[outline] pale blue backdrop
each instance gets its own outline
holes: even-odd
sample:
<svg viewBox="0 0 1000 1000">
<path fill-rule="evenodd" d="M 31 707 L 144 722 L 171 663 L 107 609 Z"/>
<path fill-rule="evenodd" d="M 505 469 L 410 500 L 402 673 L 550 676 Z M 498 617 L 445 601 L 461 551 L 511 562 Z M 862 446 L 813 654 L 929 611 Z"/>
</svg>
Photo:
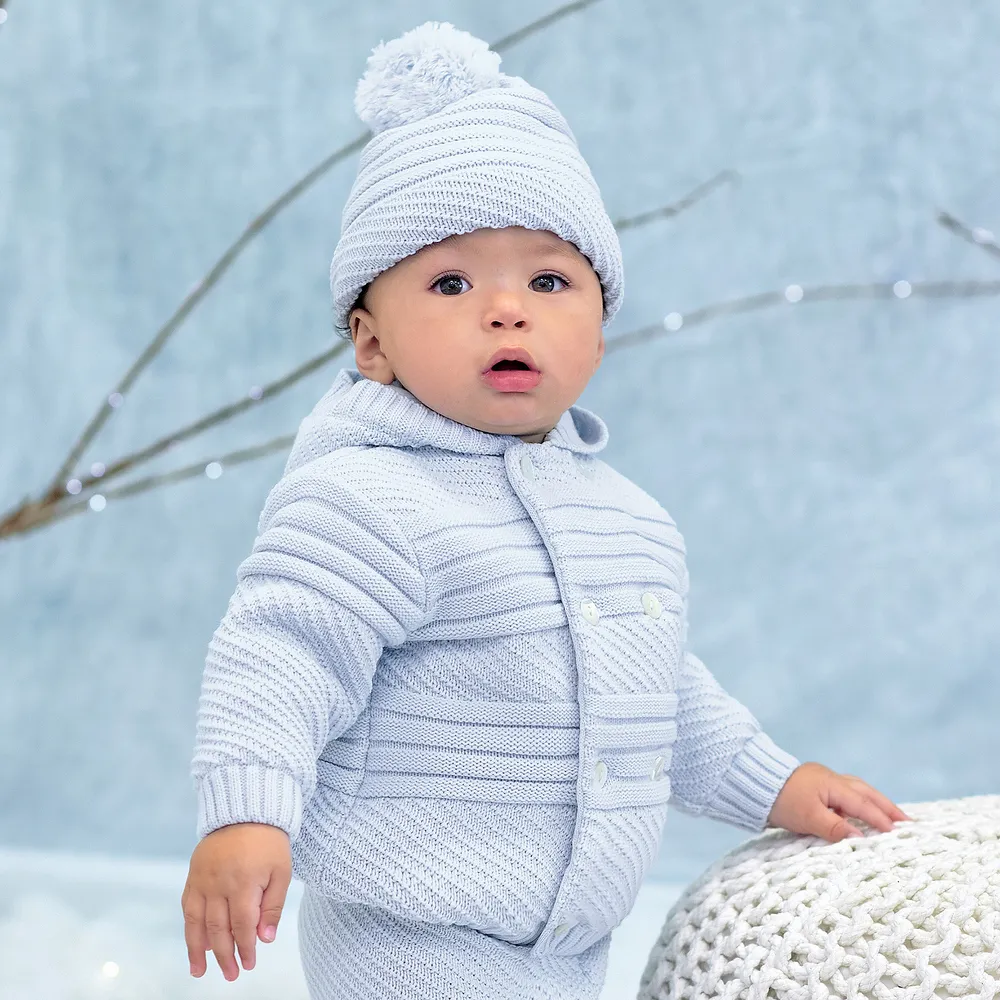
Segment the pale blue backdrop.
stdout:
<svg viewBox="0 0 1000 1000">
<path fill-rule="evenodd" d="M 693 648 L 788 751 L 864 778 L 900 802 L 1000 792 L 997 720 L 1000 701 L 1000 355 L 996 296 L 814 302 L 804 301 L 717 320 L 610 354 L 580 400 L 610 425 L 606 459 L 656 497 L 676 518 L 689 550 Z M 1000 262 L 935 223 L 940 208 L 975 226 L 1000 229 L 1000 89 L 995 85 L 1000 9 L 994 2 L 825 4 L 602 0 L 504 53 L 503 69 L 544 89 L 569 119 L 615 220 L 674 201 L 724 168 L 741 176 L 678 217 L 622 233 L 627 296 L 608 338 L 726 299 L 798 285 L 1000 278 Z M 453 2 L 128 3 L 11 0 L 0 41 L 0 511 L 47 483 L 88 417 L 184 294 L 261 208 L 327 154 L 363 131 L 351 104 L 370 48 L 428 19 L 447 20 L 488 40 L 498 39 L 558 4 Z M 284 456 L 147 493 L 0 545 L 0 843 L 19 846 L 186 858 L 194 843 L 194 798 L 188 775 L 203 657 Z M 283 373 L 331 342 L 327 270 L 358 156 L 351 155 L 273 223 L 143 375 L 82 462 L 109 461 Z M 338 361 L 275 400 L 152 464 L 162 471 L 291 431 L 337 373 Z M 671 812 L 656 875 L 686 881 L 744 837 L 743 831 Z"/>
</svg>

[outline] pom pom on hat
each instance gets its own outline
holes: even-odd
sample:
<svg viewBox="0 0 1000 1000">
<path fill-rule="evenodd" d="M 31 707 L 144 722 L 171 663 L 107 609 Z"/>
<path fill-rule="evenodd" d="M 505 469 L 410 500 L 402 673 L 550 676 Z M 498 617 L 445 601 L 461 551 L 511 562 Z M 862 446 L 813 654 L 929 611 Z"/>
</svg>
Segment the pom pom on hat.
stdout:
<svg viewBox="0 0 1000 1000">
<path fill-rule="evenodd" d="M 373 50 L 367 61 L 367 68 L 356 87 L 354 106 L 359 117 L 376 135 L 386 129 L 419 120 L 472 93 L 490 88 L 510 86 L 511 78 L 499 71 L 501 56 L 489 49 L 488 43 L 446 22 L 428 21 L 387 43 L 382 43 Z"/>
</svg>

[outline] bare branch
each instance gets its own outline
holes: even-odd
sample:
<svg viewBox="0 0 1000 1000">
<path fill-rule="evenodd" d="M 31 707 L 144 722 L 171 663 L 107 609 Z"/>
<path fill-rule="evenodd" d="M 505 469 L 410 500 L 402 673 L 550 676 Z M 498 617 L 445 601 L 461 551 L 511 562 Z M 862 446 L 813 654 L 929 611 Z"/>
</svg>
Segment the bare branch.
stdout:
<svg viewBox="0 0 1000 1000">
<path fill-rule="evenodd" d="M 614 223 L 614 227 L 620 232 L 626 229 L 636 227 L 658 219 L 676 216 L 706 196 L 715 188 L 728 181 L 735 183 L 741 178 L 737 171 L 731 169 L 727 169 L 720 172 L 714 177 L 698 186 L 687 195 L 679 201 L 668 206 L 650 211 L 628 219 L 619 220 Z"/>
<path fill-rule="evenodd" d="M 191 290 L 174 313 L 160 329 L 112 391 L 106 397 L 69 452 L 51 481 L 46 495 L 52 497 L 60 495 L 63 484 L 90 443 L 116 408 L 108 400 L 115 393 L 124 398 L 137 377 L 161 350 L 169 338 L 179 327 L 195 307 L 218 282 L 252 240 L 282 211 L 331 168 L 350 154 L 364 147 L 373 134 L 367 129 L 354 140 L 331 154 L 313 168 L 263 210 L 224 253 L 210 270 Z M 561 18 L 590 6 L 599 0 L 579 0 L 564 6 L 506 37 L 491 47 L 498 51 L 523 39 Z"/>
<path fill-rule="evenodd" d="M 702 324 L 723 315 L 735 315 L 777 305 L 789 306 L 841 299 L 931 297 L 970 297 L 1000 294 L 1000 281 L 974 281 L 907 282 L 836 285 L 827 285 L 806 289 L 796 285 L 779 292 L 766 292 L 707 306 L 682 315 L 678 313 L 671 314 L 661 323 L 645 327 L 607 341 L 606 353 L 625 347 L 647 342 L 663 335 Z M 789 299 L 789 289 L 796 289 L 796 295 Z M 672 317 L 673 323 L 666 325 Z"/>
<path fill-rule="evenodd" d="M 1000 257 L 1000 246 L 996 243 L 994 233 L 981 228 L 970 228 L 945 211 L 939 210 L 937 217 L 937 221 L 969 242 L 980 247 L 995 257 Z"/>
<path fill-rule="evenodd" d="M 124 397 L 140 373 L 153 359 L 194 308 L 229 268 L 255 236 L 283 209 L 340 160 L 364 145 L 371 133 L 367 132 L 356 140 L 332 154 L 315 167 L 256 217 L 209 271 L 192 289 L 175 312 L 161 328 L 112 391 Z M 50 492 L 60 492 L 63 483 L 89 444 L 115 409 L 106 398 L 76 442 L 54 476 L 49 488 Z"/>
<path fill-rule="evenodd" d="M 216 458 L 203 460 L 171 472 L 147 477 L 101 493 L 107 499 L 124 497 L 147 491 L 159 485 L 176 482 L 204 474 L 208 465 L 215 462 L 223 468 L 244 463 L 289 448 L 295 440 L 295 432 L 274 438 L 259 445 L 233 451 Z"/>
<path fill-rule="evenodd" d="M 489 46 L 493 51 L 500 52 L 509 47 L 514 45 L 551 24 L 564 17 L 581 11 L 599 1 L 597 0 L 576 0 L 576 2 L 567 3 L 524 27 L 504 37 Z"/>
<path fill-rule="evenodd" d="M 221 408 L 139 450 L 123 457 L 107 467 L 101 476 L 88 476 L 80 479 L 81 491 L 100 485 L 148 461 L 172 447 L 238 415 L 245 410 L 279 394 L 322 366 L 342 352 L 348 345 L 344 341 L 312 358 L 277 380 L 261 388 L 259 395 L 248 396 Z"/>
<path fill-rule="evenodd" d="M 54 504 L 31 504 L 21 508 L 19 522 L 8 526 L 8 518 L 0 523 L 0 540 L 8 534 L 23 534 L 89 510 L 91 498 L 98 494 L 105 499 L 121 498 L 145 492 L 162 485 L 167 485 L 206 474 L 206 467 L 213 461 L 224 467 L 245 463 L 287 448 L 293 443 L 295 435 L 290 433 L 259 445 L 231 452 L 217 458 L 203 460 L 173 471 L 140 479 L 111 490 L 97 490 Z"/>
</svg>

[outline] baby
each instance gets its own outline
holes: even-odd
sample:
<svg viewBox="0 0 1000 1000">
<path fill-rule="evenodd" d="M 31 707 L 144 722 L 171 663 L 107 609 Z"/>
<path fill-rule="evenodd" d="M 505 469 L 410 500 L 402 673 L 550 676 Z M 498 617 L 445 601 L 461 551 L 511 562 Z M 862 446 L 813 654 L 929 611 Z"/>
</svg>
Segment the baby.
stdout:
<svg viewBox="0 0 1000 1000">
<path fill-rule="evenodd" d="M 688 578 L 683 539 L 666 509 L 599 458 L 609 434 L 601 418 L 575 404 L 603 358 L 605 328 L 621 304 L 624 283 L 617 235 L 567 123 L 543 93 L 499 71 L 499 57 L 482 42 L 446 23 L 429 22 L 373 52 L 356 94 L 357 112 L 375 133 L 362 156 L 330 271 L 338 328 L 352 337 L 357 368 L 343 370 L 300 428 L 283 476 L 267 497 L 252 552 L 239 566 L 236 590 L 208 648 L 192 772 L 198 792 L 198 836 L 182 901 L 191 973 L 200 977 L 210 948 L 228 981 L 254 966 L 256 940 L 272 941 L 293 873 L 306 883 L 299 914 L 300 956 L 312 1000 L 597 999 L 605 977 L 610 935 L 629 912 L 656 854 L 669 805 L 755 832 L 770 826 L 833 840 L 862 835 L 848 814 L 886 832 L 906 814 L 863 780 L 798 760 L 779 748 L 686 646 Z"/>
</svg>

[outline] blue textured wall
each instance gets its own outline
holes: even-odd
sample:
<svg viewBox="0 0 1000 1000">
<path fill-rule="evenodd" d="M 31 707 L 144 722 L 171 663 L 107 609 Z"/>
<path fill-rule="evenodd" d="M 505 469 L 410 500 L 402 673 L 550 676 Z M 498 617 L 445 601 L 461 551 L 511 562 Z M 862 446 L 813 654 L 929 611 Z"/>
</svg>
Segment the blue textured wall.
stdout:
<svg viewBox="0 0 1000 1000">
<path fill-rule="evenodd" d="M 612 435 L 605 457 L 669 508 L 686 538 L 692 573 L 692 647 L 790 752 L 862 776 L 900 802 L 999 791 L 997 719 L 1000 708 L 1000 347 L 996 298 L 911 298 L 798 304 L 727 318 L 609 354 L 580 401 L 606 419 Z M 806 5 L 766 0 L 750 5 L 604 0 L 505 53 L 502 68 L 544 89 L 569 119 L 615 219 L 671 202 L 725 167 L 743 177 L 677 218 L 622 233 L 627 297 L 609 339 L 679 311 L 788 284 L 998 277 L 998 262 L 934 223 L 940 207 L 974 225 L 1000 228 L 1000 89 L 995 85 L 1000 8 L 991 3 Z M 362 131 L 351 100 L 370 48 L 428 19 L 444 20 L 493 41 L 540 15 L 535 2 L 238 3 L 12 2 L 0 45 L 0 510 L 45 485 L 92 412 L 175 305 L 256 212 L 321 158 Z M 119 502 L 0 546 L 0 841 L 13 845 L 184 856 L 194 844 L 194 799 L 187 773 L 205 645 L 223 612 L 265 496 L 284 462 L 280 456 Z M 116 457 L 290 369 L 331 342 L 327 272 L 357 154 L 331 172 L 266 231 L 142 377 L 82 463 Z M 336 362 L 287 394 L 152 465 L 161 471 L 293 430 L 336 374 Z M 659 874 L 687 880 L 743 833 L 674 812 L 668 821 Z"/>
</svg>

